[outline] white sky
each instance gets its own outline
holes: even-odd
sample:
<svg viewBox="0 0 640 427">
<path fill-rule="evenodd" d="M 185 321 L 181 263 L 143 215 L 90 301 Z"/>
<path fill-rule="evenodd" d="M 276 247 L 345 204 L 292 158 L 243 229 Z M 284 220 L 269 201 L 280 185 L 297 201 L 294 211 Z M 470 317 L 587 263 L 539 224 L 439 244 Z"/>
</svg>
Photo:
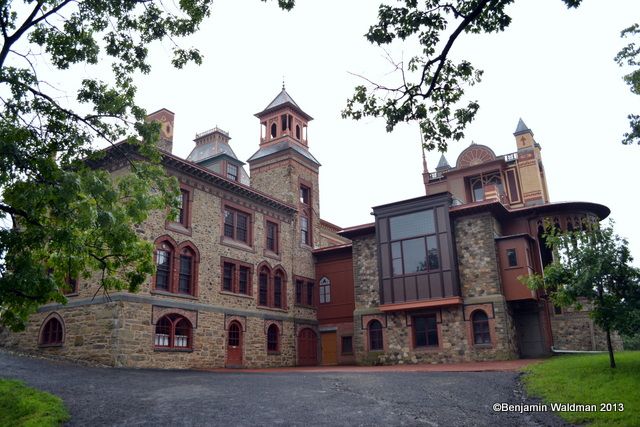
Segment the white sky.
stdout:
<svg viewBox="0 0 640 427">
<path fill-rule="evenodd" d="M 309 126 L 309 149 L 320 162 L 321 217 L 343 227 L 372 222 L 371 207 L 424 194 L 419 132 L 416 124 L 400 125 L 391 135 L 385 132 L 383 119 L 343 120 L 339 115 L 360 80 L 348 72 L 364 75 L 374 80 L 393 78 L 383 50 L 368 43 L 362 35 L 376 20 L 378 1 L 352 0 L 298 0 L 293 12 L 283 12 L 273 2 L 218 0 L 199 34 L 190 41 L 205 55 L 205 64 L 174 72 L 168 61 L 170 45 L 158 46 L 153 52 L 152 73 L 139 81 L 138 102 L 150 112 L 165 107 L 176 113 L 174 154 L 184 157 L 192 150 L 194 134 L 218 126 L 230 132 L 232 146 L 240 159 L 247 160 L 258 148 L 260 126 L 253 114 L 262 110 L 279 93 L 284 75 L 288 93 L 314 119 Z M 636 0 L 586 0 L 578 10 L 567 10 L 562 0 L 519 0 L 507 10 L 514 20 L 506 32 L 490 36 L 464 35 L 451 52 L 457 57 L 467 59 L 485 72 L 482 83 L 468 93 L 482 105 L 474 123 L 467 129 L 465 142 L 452 143 L 446 157 L 453 166 L 459 153 L 473 141 L 490 146 L 498 155 L 516 151 L 514 132 L 519 116 L 532 129 L 542 151 L 552 201 L 592 201 L 610 206 L 618 234 L 628 238 L 638 266 L 640 259 L 640 227 L 636 226 L 640 169 L 640 146 L 623 146 L 619 141 L 628 128 L 627 113 L 640 113 L 640 97 L 632 95 L 622 80 L 623 72 L 612 59 L 625 42 L 618 37 L 621 30 L 640 20 L 640 2 Z M 397 59 L 412 55 L 410 47 L 395 46 L 391 54 Z M 428 153 L 429 168 L 433 171 L 441 153 Z"/>
</svg>

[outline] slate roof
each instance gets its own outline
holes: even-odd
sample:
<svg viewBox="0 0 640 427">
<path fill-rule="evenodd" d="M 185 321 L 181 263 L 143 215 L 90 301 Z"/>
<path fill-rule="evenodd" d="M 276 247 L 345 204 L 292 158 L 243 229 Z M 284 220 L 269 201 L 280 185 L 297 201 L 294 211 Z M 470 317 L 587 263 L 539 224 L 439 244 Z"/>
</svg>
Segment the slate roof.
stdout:
<svg viewBox="0 0 640 427">
<path fill-rule="evenodd" d="M 532 132 L 527 126 L 522 119 L 523 118 L 520 118 L 516 129 L 514 133 L 515 136 L 519 135 L 523 133 Z"/>
<path fill-rule="evenodd" d="M 286 107 L 290 107 L 297 111 L 298 113 L 308 121 L 312 120 L 313 118 L 304 112 L 286 91 L 283 86 L 282 90 L 274 99 L 264 110 L 260 112 L 255 114 L 255 116 L 260 117 L 266 114 L 274 111 L 278 109 Z"/>
<path fill-rule="evenodd" d="M 305 158 L 318 166 L 321 165 L 315 157 L 307 150 L 303 148 L 299 145 L 290 141 L 286 139 L 275 144 L 265 147 L 261 148 L 248 159 L 248 162 L 254 161 L 268 156 L 284 150 L 290 149 L 296 152 L 301 155 Z"/>
</svg>

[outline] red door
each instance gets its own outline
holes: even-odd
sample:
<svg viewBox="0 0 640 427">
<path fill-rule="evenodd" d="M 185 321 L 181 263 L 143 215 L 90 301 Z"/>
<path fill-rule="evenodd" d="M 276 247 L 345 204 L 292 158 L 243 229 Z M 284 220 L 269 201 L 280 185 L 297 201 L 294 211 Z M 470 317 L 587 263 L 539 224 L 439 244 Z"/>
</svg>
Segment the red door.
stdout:
<svg viewBox="0 0 640 427">
<path fill-rule="evenodd" d="M 237 322 L 232 322 L 229 327 L 227 341 L 227 360 L 226 367 L 242 367 L 242 330 L 240 326 Z"/>
<path fill-rule="evenodd" d="M 317 365 L 317 336 L 315 332 L 309 328 L 305 328 L 299 333 L 298 340 L 298 366 L 310 366 Z"/>
</svg>

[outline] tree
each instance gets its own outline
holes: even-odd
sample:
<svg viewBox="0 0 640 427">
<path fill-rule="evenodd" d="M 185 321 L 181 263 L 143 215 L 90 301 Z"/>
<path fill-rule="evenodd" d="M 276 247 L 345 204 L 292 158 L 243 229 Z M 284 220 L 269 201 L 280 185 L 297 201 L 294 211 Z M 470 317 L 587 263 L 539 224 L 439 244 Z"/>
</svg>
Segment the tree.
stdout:
<svg viewBox="0 0 640 427">
<path fill-rule="evenodd" d="M 379 5 L 378 22 L 371 27 L 365 36 L 370 43 L 382 46 L 389 45 L 396 40 L 416 39 L 421 50 L 407 61 L 395 64 L 400 76 L 400 82 L 388 85 L 367 80 L 367 84 L 356 86 L 354 95 L 348 100 L 342 116 L 358 120 L 366 116 L 383 117 L 386 121 L 386 128 L 390 133 L 398 123 L 417 121 L 423 135 L 423 148 L 445 152 L 450 141 L 457 141 L 463 138 L 466 126 L 475 118 L 479 105 L 476 100 L 464 100 L 465 88 L 480 82 L 483 73 L 466 60 L 454 61 L 449 57 L 456 40 L 465 33 L 471 34 L 501 32 L 509 26 L 511 20 L 504 8 L 515 0 L 458 0 L 454 1 L 426 0 L 420 3 L 416 0 L 404 0 L 401 6 Z M 637 67 L 638 48 L 632 42 L 615 57 L 619 64 Z M 625 134 L 624 143 L 640 142 L 640 116 L 629 115 L 632 132 Z M 632 87 L 632 92 L 638 94 L 638 85 L 640 74 L 639 70 L 624 78 Z M 561 0 L 570 8 L 577 8 L 583 0 Z M 623 31 L 623 36 L 638 34 L 638 25 Z"/>
<path fill-rule="evenodd" d="M 545 267 L 543 275 L 524 276 L 519 279 L 533 289 L 544 289 L 555 305 L 580 309 L 586 302 L 590 308 L 590 314 L 596 324 L 605 331 L 611 368 L 615 368 L 615 360 L 611 340 L 611 331 L 617 331 L 622 334 L 635 335 L 640 328 L 640 270 L 632 266 L 633 259 L 630 254 L 627 241 L 614 233 L 612 220 L 607 226 L 593 226 L 581 231 L 560 232 L 553 226 L 547 226 L 546 243 L 554 252 L 554 261 Z"/>
<path fill-rule="evenodd" d="M 0 266 L 0 323 L 16 329 L 23 328 L 28 315 L 48 301 L 65 302 L 64 291 L 70 281 L 79 277 L 89 278 L 97 276 L 103 290 L 124 289 L 135 291 L 153 271 L 152 245 L 135 234 L 134 225 L 144 221 L 151 210 L 175 206 L 178 192 L 175 180 L 168 178 L 160 166 L 161 157 L 156 147 L 158 124 L 144 123 L 145 111 L 136 105 L 134 75 L 151 71 L 147 58 L 149 46 L 154 42 L 168 40 L 173 47 L 172 65 L 180 68 L 190 62 L 201 63 L 202 58 L 198 50 L 181 48 L 174 40 L 193 34 L 210 12 L 212 0 L 182 0 L 176 3 L 157 0 L 38 0 L 8 1 L 0 2 L 0 103 Z M 79 80 L 75 100 L 65 100 L 66 91 L 48 81 L 51 69 L 63 70 L 72 75 L 98 63 L 111 65 L 111 73 L 100 78 L 86 78 Z M 105 141 L 129 161 L 129 175 L 115 179 L 104 170 L 94 168 L 105 152 L 96 149 L 99 141 Z M 293 8 L 293 0 L 278 0 L 279 7 L 287 10 Z"/>
</svg>

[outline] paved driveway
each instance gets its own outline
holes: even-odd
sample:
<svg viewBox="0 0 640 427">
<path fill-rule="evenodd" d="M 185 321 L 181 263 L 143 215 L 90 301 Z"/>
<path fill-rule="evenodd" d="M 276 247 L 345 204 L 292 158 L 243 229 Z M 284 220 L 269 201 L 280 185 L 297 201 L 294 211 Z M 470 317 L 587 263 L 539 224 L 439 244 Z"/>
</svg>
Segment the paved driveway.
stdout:
<svg viewBox="0 0 640 427">
<path fill-rule="evenodd" d="M 518 374 L 513 372 L 276 372 L 268 373 L 176 371 L 99 368 L 80 366 L 69 363 L 21 357 L 0 351 L 0 377 L 23 379 L 28 385 L 51 392 L 63 398 L 72 415 L 71 426 L 123 425 L 251 426 L 262 425 L 339 426 L 393 426 L 397 425 L 462 426 L 564 425 L 551 413 L 498 413 L 491 410 L 494 403 L 533 403 L 522 396 L 518 382 Z"/>
</svg>

